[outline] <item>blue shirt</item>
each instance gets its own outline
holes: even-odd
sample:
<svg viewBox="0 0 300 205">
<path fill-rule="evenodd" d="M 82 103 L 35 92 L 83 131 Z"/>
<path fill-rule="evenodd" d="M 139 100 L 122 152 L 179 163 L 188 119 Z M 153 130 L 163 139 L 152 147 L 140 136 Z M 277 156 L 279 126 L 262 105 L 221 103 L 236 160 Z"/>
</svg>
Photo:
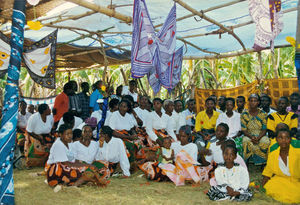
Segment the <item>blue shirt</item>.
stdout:
<svg viewBox="0 0 300 205">
<path fill-rule="evenodd" d="M 95 111 L 96 111 L 100 109 L 99 104 L 97 102 L 98 99 L 102 99 L 103 97 L 103 96 L 99 91 L 97 88 L 92 94 L 91 93 L 89 107 L 94 109 L 92 110 Z"/>
</svg>

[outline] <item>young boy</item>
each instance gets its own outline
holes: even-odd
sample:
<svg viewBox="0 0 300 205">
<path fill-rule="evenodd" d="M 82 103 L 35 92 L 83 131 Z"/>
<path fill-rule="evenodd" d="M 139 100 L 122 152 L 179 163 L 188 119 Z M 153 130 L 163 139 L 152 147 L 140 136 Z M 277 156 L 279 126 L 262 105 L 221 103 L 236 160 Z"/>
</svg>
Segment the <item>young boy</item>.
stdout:
<svg viewBox="0 0 300 205">
<path fill-rule="evenodd" d="M 223 164 L 219 164 L 218 168 L 215 171 L 215 175 L 217 183 L 217 186 L 212 186 L 207 194 L 211 200 L 217 201 L 229 199 L 239 201 L 250 201 L 253 195 L 248 188 L 249 184 L 249 174 L 247 170 L 243 167 L 239 165 L 234 163 L 237 156 L 237 148 L 228 144 L 224 149 L 223 156 L 225 163 Z"/>
</svg>

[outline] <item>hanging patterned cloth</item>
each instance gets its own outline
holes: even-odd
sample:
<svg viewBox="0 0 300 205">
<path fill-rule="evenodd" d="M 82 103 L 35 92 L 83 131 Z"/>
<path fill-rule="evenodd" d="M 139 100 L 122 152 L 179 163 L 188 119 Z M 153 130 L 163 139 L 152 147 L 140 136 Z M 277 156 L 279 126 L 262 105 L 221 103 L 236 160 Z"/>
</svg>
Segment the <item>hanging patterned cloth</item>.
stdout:
<svg viewBox="0 0 300 205">
<path fill-rule="evenodd" d="M 10 42 L 11 49 L 8 70 L 7 83 L 5 88 L 5 92 L 3 112 L 3 118 L 1 122 L 0 139 L 0 204 L 14 204 L 14 196 L 13 173 L 13 166 L 14 146 L 16 138 L 17 115 L 18 111 L 18 84 L 20 72 L 21 59 L 23 47 L 24 37 L 25 14 L 25 10 L 26 0 L 15 0 L 14 3 L 12 18 L 12 30 Z"/>
<path fill-rule="evenodd" d="M 44 87 L 55 89 L 55 68 L 56 50 L 57 34 L 57 30 L 56 30 L 50 34 L 39 41 L 35 43 L 31 46 L 24 49 L 23 58 L 28 71 L 32 79 L 38 84 Z"/>
<path fill-rule="evenodd" d="M 249 0 L 249 11 L 252 18 L 256 26 L 256 30 L 254 44 L 253 48 L 257 51 L 259 51 L 271 44 L 272 50 L 274 47 L 274 40 L 278 34 L 282 31 L 283 27 L 281 7 L 281 0 L 267 0 L 261 1 L 253 0 Z"/>
<path fill-rule="evenodd" d="M 131 71 L 132 77 L 138 78 L 142 77 L 148 73 L 153 67 L 153 62 L 154 54 L 156 49 L 155 38 L 155 33 L 154 28 L 149 15 L 146 5 L 145 0 L 134 0 L 133 27 L 132 39 L 131 60 Z"/>
<path fill-rule="evenodd" d="M 0 34 L 0 77 L 2 77 L 7 71 L 9 63 L 10 55 L 10 49 L 9 40 L 1 31 Z"/>
</svg>

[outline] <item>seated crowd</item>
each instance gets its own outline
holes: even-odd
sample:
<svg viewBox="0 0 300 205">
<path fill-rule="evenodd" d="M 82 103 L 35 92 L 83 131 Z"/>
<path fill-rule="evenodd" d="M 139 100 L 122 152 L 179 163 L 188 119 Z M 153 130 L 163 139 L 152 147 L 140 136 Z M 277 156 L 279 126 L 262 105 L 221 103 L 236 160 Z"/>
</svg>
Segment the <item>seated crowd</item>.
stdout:
<svg viewBox="0 0 300 205">
<path fill-rule="evenodd" d="M 262 185 L 266 189 L 266 194 L 281 202 L 288 203 L 300 203 L 300 193 L 296 187 L 300 187 L 300 144 L 299 137 L 300 97 L 299 93 L 294 93 L 289 97 L 279 97 L 276 109 L 270 107 L 272 100 L 267 94 L 252 94 L 248 97 L 246 110 L 246 99 L 243 95 L 235 98 L 220 96 L 218 100 L 215 94 L 205 99 L 205 109 L 197 114 L 195 100 L 189 99 L 185 104 L 180 100 L 175 100 L 155 98 L 151 100 L 146 96 L 138 96 L 136 81 L 132 80 L 128 86 L 119 86 L 116 90 L 116 94 L 112 94 L 112 89 L 105 89 L 101 80 L 93 84 L 93 92 L 89 96 L 89 83 L 81 83 L 82 92 L 76 93 L 78 88 L 76 81 L 71 81 L 64 85 L 63 92 L 56 97 L 52 112 L 47 104 L 41 104 L 35 113 L 32 105 L 27 106 L 25 101 L 20 101 L 20 107 L 18 116 L 17 145 L 26 158 L 26 167 L 44 166 L 48 184 L 58 190 L 62 185 L 77 186 L 89 183 L 99 186 L 106 186 L 110 176 L 121 176 L 126 178 L 139 169 L 143 171 L 147 179 L 158 181 L 172 181 L 177 186 L 184 185 L 186 181 L 199 185 L 207 180 L 211 186 L 207 193 L 208 197 L 212 200 L 222 200 L 227 199 L 239 201 L 249 201 L 253 195 L 249 188 L 250 180 L 248 169 L 249 164 L 259 165 L 264 169 L 262 173 L 263 178 Z"/>
</svg>

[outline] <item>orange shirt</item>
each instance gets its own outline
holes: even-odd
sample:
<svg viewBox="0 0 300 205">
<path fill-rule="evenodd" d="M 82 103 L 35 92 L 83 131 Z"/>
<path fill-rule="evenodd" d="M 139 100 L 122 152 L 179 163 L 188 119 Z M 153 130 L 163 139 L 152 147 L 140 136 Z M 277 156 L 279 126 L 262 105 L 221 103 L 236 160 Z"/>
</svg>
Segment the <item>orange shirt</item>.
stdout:
<svg viewBox="0 0 300 205">
<path fill-rule="evenodd" d="M 56 100 L 55 98 L 54 107 L 52 107 L 56 109 L 56 115 L 54 115 L 54 122 L 58 122 L 60 120 L 64 113 L 68 111 L 69 107 L 69 99 L 67 95 L 63 92 L 61 94 L 57 95 Z"/>
</svg>

